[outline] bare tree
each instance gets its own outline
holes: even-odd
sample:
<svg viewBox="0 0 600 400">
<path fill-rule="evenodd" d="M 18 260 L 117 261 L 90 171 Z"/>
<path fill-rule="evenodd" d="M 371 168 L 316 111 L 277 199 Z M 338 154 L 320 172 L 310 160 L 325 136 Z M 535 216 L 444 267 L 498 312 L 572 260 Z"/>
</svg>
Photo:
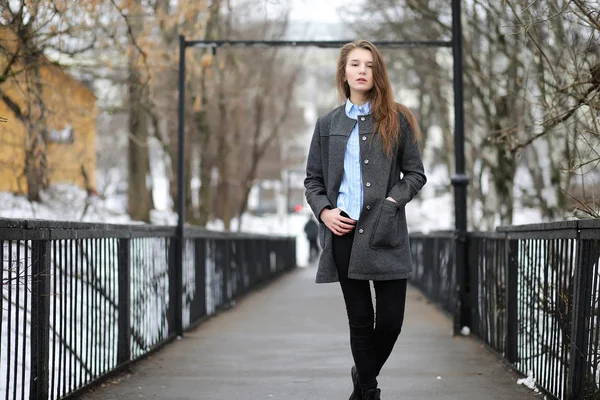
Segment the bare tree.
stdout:
<svg viewBox="0 0 600 400">
<path fill-rule="evenodd" d="M 512 224 L 515 207 L 537 208 L 544 219 L 561 218 L 570 214 L 568 197 L 574 182 L 575 172 L 583 167 L 587 175 L 594 165 L 593 150 L 597 134 L 582 136 L 583 132 L 595 132 L 594 101 L 597 92 L 591 79 L 596 58 L 591 50 L 597 45 L 597 32 L 589 18 L 597 17 L 583 1 L 573 2 L 565 9 L 558 0 L 546 5 L 540 2 L 529 3 L 514 1 L 490 3 L 477 0 L 464 5 L 465 112 L 467 147 L 467 164 L 472 180 L 470 187 L 470 222 L 476 228 L 491 228 L 498 224 Z M 392 72 L 401 76 L 403 85 L 419 90 L 417 110 L 425 132 L 432 123 L 442 128 L 445 154 L 452 154 L 450 124 L 446 123 L 451 96 L 443 96 L 452 90 L 447 53 L 440 51 L 412 51 L 394 60 Z M 368 32 L 379 38 L 402 37 L 406 39 L 442 39 L 451 37 L 451 21 L 449 3 L 440 1 L 433 2 L 374 0 L 365 4 L 360 11 L 377 24 L 358 25 L 361 32 Z M 577 70 L 580 78 L 567 83 L 562 77 Z M 581 126 L 583 113 L 588 114 L 586 127 Z M 443 159 L 451 175 L 452 161 Z M 573 10 L 570 18 L 564 18 L 569 8 Z M 569 119 L 571 123 L 569 129 L 564 125 Z M 586 20 L 579 23 L 576 15 Z M 580 208 L 589 209 L 580 202 Z M 539 16 L 533 19 L 530 14 Z"/>
</svg>

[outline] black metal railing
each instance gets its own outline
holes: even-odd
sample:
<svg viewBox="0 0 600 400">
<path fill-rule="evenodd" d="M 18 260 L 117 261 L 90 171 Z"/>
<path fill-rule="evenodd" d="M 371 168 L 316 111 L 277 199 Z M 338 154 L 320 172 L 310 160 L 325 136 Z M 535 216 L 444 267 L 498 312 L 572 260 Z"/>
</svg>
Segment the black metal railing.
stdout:
<svg viewBox="0 0 600 400">
<path fill-rule="evenodd" d="M 456 308 L 455 286 L 456 286 L 455 272 L 454 239 L 452 232 L 443 231 L 430 234 L 411 234 L 411 248 L 413 264 L 413 276 L 411 279 L 411 283 L 418 288 L 428 297 L 441 306 L 445 310 L 450 313 L 454 313 Z"/>
<path fill-rule="evenodd" d="M 174 227 L 162 227 L 88 224 L 42 221 L 0 220 L 0 259 L 2 263 L 2 300 L 0 310 L 0 399 L 60 399 L 75 396 L 85 388 L 162 345 L 175 337 L 174 320 L 179 312 L 185 328 L 189 329 L 207 317 L 233 305 L 235 299 L 260 284 L 295 266 L 295 238 L 242 234 L 228 234 L 187 227 L 185 233 L 183 262 L 180 275 L 175 274 L 176 231 Z M 174 276 L 182 276 L 181 285 L 174 284 Z M 181 310 L 175 307 L 177 296 L 181 296 Z"/>
<path fill-rule="evenodd" d="M 531 375 L 540 389 L 555 398 L 573 400 L 598 399 L 600 395 L 600 220 L 587 220 L 497 228 L 496 232 L 472 232 L 467 235 L 468 247 L 468 297 L 472 323 L 469 330 L 512 364 L 515 369 L 526 375 Z M 457 312 L 453 276 L 452 238 L 447 232 L 439 233 L 435 232 L 427 235 L 411 235 L 411 245 L 415 262 L 413 283 L 445 309 L 453 313 Z M 450 290 L 445 289 L 450 281 Z"/>
</svg>

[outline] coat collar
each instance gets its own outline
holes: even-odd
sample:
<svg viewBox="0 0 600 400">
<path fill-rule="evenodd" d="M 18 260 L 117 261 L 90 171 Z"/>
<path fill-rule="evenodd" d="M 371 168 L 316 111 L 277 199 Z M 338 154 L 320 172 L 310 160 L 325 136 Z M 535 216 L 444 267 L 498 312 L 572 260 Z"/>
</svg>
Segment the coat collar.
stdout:
<svg viewBox="0 0 600 400">
<path fill-rule="evenodd" d="M 357 120 L 351 118 L 346 115 L 345 106 L 340 106 L 333 115 L 330 134 L 332 136 L 344 136 L 348 137 L 357 122 Z M 373 133 L 373 123 L 372 114 L 359 116 L 359 133 L 360 135 Z M 363 117 L 365 121 L 361 121 Z M 344 143 L 344 150 L 345 148 L 345 141 Z"/>
</svg>

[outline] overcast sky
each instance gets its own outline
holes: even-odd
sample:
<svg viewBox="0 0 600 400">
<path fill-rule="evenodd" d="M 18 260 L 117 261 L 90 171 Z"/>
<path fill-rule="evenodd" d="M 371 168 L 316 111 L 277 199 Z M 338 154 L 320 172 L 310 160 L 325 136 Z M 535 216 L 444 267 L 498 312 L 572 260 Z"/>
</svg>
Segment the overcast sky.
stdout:
<svg viewBox="0 0 600 400">
<path fill-rule="evenodd" d="M 358 0 L 276 0 L 264 0 L 266 12 L 269 14 L 274 12 L 277 13 L 281 6 L 286 4 L 288 1 L 291 6 L 290 19 L 297 20 L 317 22 L 341 22 L 340 18 L 338 14 L 338 9 L 349 4 L 356 4 Z"/>
</svg>

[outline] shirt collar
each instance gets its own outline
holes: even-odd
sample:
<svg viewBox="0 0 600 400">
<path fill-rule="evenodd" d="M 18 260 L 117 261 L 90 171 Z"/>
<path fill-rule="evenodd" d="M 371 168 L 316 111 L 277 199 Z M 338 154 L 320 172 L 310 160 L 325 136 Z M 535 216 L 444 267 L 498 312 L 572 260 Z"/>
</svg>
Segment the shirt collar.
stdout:
<svg viewBox="0 0 600 400">
<path fill-rule="evenodd" d="M 370 102 L 365 102 L 362 106 L 358 106 L 352 103 L 348 97 L 345 107 L 346 114 L 350 114 L 351 110 L 354 108 L 356 112 L 360 115 L 365 115 L 370 114 L 371 110 L 371 107 Z"/>
</svg>

